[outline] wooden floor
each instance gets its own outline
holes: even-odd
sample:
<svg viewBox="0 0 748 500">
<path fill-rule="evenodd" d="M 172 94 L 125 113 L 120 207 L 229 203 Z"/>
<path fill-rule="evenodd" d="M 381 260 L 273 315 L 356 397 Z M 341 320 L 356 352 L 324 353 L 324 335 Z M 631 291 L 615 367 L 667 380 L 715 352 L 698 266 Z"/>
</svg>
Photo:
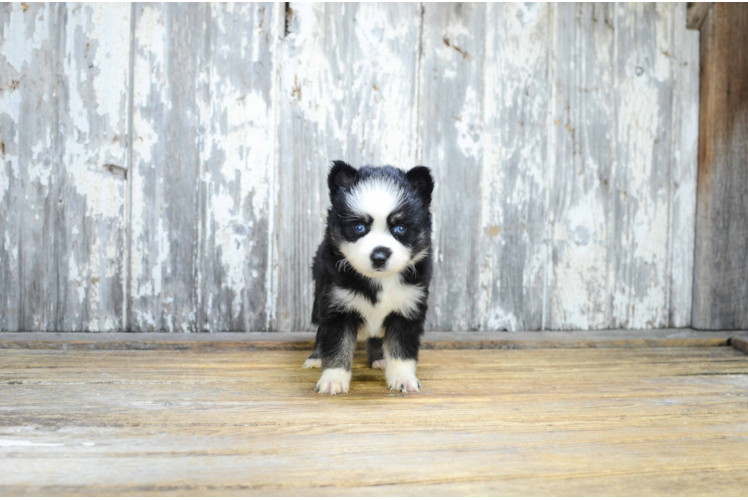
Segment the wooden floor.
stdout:
<svg viewBox="0 0 748 500">
<path fill-rule="evenodd" d="M 365 367 L 363 353 L 357 351 L 350 395 L 321 396 L 311 391 L 320 372 L 299 369 L 308 353 L 299 351 L 215 352 L 160 350 L 98 351 L 0 348 L 0 495 L 671 495 L 748 495 L 748 355 L 728 346 L 587 349 L 485 350 L 425 350 L 418 368 L 424 392 L 404 395 L 387 391 L 382 372 Z"/>
</svg>

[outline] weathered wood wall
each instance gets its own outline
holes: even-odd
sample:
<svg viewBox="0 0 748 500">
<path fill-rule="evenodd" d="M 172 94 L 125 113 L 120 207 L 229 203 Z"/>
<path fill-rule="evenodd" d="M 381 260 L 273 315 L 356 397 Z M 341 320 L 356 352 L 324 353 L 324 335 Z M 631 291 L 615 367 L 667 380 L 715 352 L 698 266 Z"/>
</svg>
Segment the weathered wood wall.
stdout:
<svg viewBox="0 0 748 500">
<path fill-rule="evenodd" d="M 693 324 L 696 328 L 713 329 L 725 328 L 732 329 L 748 328 L 748 3 L 718 3 L 709 10 L 701 28 L 701 110 L 696 231 Z"/>
<path fill-rule="evenodd" d="M 0 21 L 0 330 L 167 331 L 309 330 L 312 296 L 310 261 L 323 232 L 327 201 L 325 177 L 330 159 L 344 159 L 353 164 L 429 165 L 437 180 L 434 203 L 436 265 L 428 327 L 433 330 L 660 328 L 688 326 L 691 320 L 698 115 L 699 34 L 686 29 L 686 3 L 674 4 L 274 4 L 1 4 Z"/>
<path fill-rule="evenodd" d="M 129 5 L 1 4 L 0 9 L 0 211 L 0 330 L 115 330 L 122 327 L 123 307 L 126 298 L 124 279 L 127 220 L 125 211 L 127 184 L 128 99 L 130 20 Z"/>
</svg>

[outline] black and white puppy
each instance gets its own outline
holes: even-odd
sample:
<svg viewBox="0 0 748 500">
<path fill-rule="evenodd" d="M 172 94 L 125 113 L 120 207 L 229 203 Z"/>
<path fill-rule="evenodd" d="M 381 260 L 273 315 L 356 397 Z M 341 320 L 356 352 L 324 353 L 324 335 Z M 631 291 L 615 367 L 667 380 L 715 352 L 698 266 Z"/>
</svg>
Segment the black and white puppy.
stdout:
<svg viewBox="0 0 748 500">
<path fill-rule="evenodd" d="M 315 389 L 324 394 L 347 393 L 350 385 L 352 359 L 358 338 L 367 339 L 367 355 L 372 367 L 384 369 L 388 388 L 408 392 L 419 391 L 421 386 L 416 376 L 416 365 L 427 307 L 428 288 L 432 273 L 431 235 L 432 229 L 430 206 L 434 184 L 428 167 L 418 166 L 406 172 L 391 166 L 354 168 L 341 161 L 334 161 L 328 177 L 331 205 L 328 213 L 325 237 L 316 254 L 312 265 L 316 291 L 311 322 L 318 326 L 314 350 L 303 368 L 321 367 L 323 371 Z"/>
</svg>

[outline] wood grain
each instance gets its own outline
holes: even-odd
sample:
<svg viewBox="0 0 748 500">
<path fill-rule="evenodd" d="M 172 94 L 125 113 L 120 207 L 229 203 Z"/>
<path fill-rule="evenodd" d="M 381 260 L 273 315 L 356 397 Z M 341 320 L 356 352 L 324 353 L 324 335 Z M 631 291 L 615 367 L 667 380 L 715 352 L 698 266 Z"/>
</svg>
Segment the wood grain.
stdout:
<svg viewBox="0 0 748 500">
<path fill-rule="evenodd" d="M 549 274 L 547 326 L 552 329 L 574 328 L 595 329 L 608 327 L 612 321 L 612 297 L 614 293 L 610 265 L 615 253 L 611 243 L 612 230 L 615 220 L 612 216 L 612 178 L 615 161 L 615 85 L 614 66 L 616 61 L 615 4 L 557 4 L 555 19 L 555 61 L 552 67 L 553 77 L 552 117 L 550 146 L 555 168 L 551 169 L 549 213 L 549 238 L 552 243 Z"/>
<path fill-rule="evenodd" d="M 481 224 L 479 232 L 479 292 L 472 300 L 478 300 L 479 330 L 529 330 L 543 328 L 547 270 L 547 205 L 548 187 L 547 164 L 552 160 L 547 151 L 550 82 L 548 72 L 550 42 L 547 35 L 554 7 L 546 4 L 491 4 L 486 6 L 486 48 L 484 66 L 483 141 L 483 160 L 481 180 Z"/>
<path fill-rule="evenodd" d="M 699 30 L 707 16 L 708 13 L 714 3 L 715 2 L 687 2 L 687 27 L 691 30 Z"/>
<path fill-rule="evenodd" d="M 731 337 L 729 342 L 730 346 L 748 355 L 748 334 L 741 334 Z"/>
<path fill-rule="evenodd" d="M 271 265 L 270 245 L 274 198 L 276 105 L 274 92 L 281 3 L 256 3 L 252 4 L 216 4 L 207 6 L 204 36 L 206 53 L 199 84 L 200 132 L 200 167 L 198 191 L 199 215 L 197 295 L 198 304 L 196 329 L 203 331 L 254 331 L 267 329 L 272 290 L 268 272 Z"/>
<path fill-rule="evenodd" d="M 2 281 L 0 329 L 88 331 L 122 330 L 125 230 L 124 212 L 126 173 L 128 50 L 130 11 L 124 6 L 71 4 L 45 5 L 3 4 L 0 43 L 2 72 L 0 121 L 0 204 L 3 213 L 0 229 L 4 242 L 0 251 L 0 276 Z"/>
<path fill-rule="evenodd" d="M 480 217 L 481 204 L 480 189 L 483 158 L 482 143 L 484 34 L 486 26 L 486 5 L 475 3 L 423 4 L 423 25 L 418 99 L 419 163 L 431 167 L 435 182 L 432 205 L 433 223 L 433 252 L 436 265 L 429 297 L 429 311 L 426 328 L 440 330 L 476 330 L 480 328 L 479 289 L 479 242 L 481 238 Z"/>
<path fill-rule="evenodd" d="M 670 184 L 671 198 L 669 265 L 670 273 L 669 298 L 670 302 L 668 326 L 678 328 L 690 325 L 692 312 L 694 255 L 696 214 L 696 189 L 698 169 L 699 84 L 699 34 L 683 29 L 685 13 L 682 4 L 675 4 L 674 9 L 673 55 L 670 61 L 674 81 L 671 129 L 672 145 L 671 154 L 672 168 Z"/>
<path fill-rule="evenodd" d="M 62 19 L 63 4 L 33 4 L 24 8 L 18 4 L 3 3 L 0 7 L 0 42 L 2 90 L 0 101 L 0 155 L 2 159 L 0 170 L 0 234 L 3 242 L 0 246 L 0 262 L 2 285 L 0 289 L 0 330 L 55 330 L 58 326 L 58 280 L 60 251 L 59 232 L 61 199 L 59 173 L 60 136 L 58 132 L 59 101 L 57 79 L 62 61 L 60 44 L 64 30 Z"/>
<path fill-rule="evenodd" d="M 6 495 L 388 495 L 627 495 L 740 496 L 748 494 L 742 472 L 748 464 L 746 420 L 748 357 L 730 347 L 694 348 L 426 351 L 418 365 L 424 392 L 407 396 L 387 391 L 381 371 L 367 369 L 363 352 L 356 355 L 350 395 L 323 397 L 311 391 L 319 372 L 299 369 L 306 352 L 72 352 L 40 350 L 0 351 L 0 455 L 0 489 Z"/>
<path fill-rule="evenodd" d="M 551 142 L 555 149 L 550 202 L 550 238 L 553 242 L 548 285 L 549 303 L 548 324 L 551 329 L 578 328 L 654 328 L 687 326 L 690 322 L 692 281 L 697 133 L 693 128 L 699 116 L 695 103 L 698 92 L 698 34 L 688 32 L 684 26 L 685 6 L 618 6 L 598 4 L 557 5 L 554 80 L 555 104 Z M 669 277 L 669 287 L 660 287 L 661 280 Z"/>
<path fill-rule="evenodd" d="M 127 168 L 129 47 L 131 10 L 129 5 L 63 4 L 61 12 L 63 33 L 60 48 L 60 81 L 56 84 L 59 97 L 58 123 L 60 138 L 59 178 L 60 192 L 57 208 L 59 249 L 57 268 L 59 289 L 57 329 L 65 331 L 117 331 L 123 328 L 126 245 L 126 222 L 125 215 Z"/>
<path fill-rule="evenodd" d="M 611 247 L 613 254 L 610 273 L 612 298 L 612 328 L 655 328 L 667 326 L 669 322 L 668 288 L 658 285 L 669 282 L 668 254 L 669 250 L 670 176 L 672 166 L 671 155 L 673 95 L 671 55 L 673 48 L 673 18 L 674 4 L 622 4 L 616 7 L 615 36 L 619 56 L 614 65 L 616 118 L 614 135 L 616 143 L 615 161 L 611 181 Z"/>
<path fill-rule="evenodd" d="M 740 4 L 715 3 L 701 29 L 701 80 L 699 164 L 692 324 L 698 328 L 710 329 L 727 328 L 746 328 L 748 324 L 748 231 L 748 170 L 746 163 L 748 152 L 748 51 L 735 49 L 748 45 L 748 6 Z"/>
<path fill-rule="evenodd" d="M 130 329 L 144 331 L 227 331 L 267 329 L 269 246 L 272 197 L 271 183 L 274 173 L 275 138 L 274 83 L 279 6 L 275 4 L 229 5 L 148 5 L 138 6 L 135 26 L 133 186 L 132 201 L 132 261 Z"/>
<path fill-rule="evenodd" d="M 748 334 L 744 334 L 736 335 L 730 338 L 730 347 L 733 347 L 739 351 L 748 354 Z"/>
<path fill-rule="evenodd" d="M 0 331 L 295 331 L 311 329 L 311 258 L 322 237 L 328 200 L 325 178 L 330 159 L 343 159 L 355 164 L 429 165 L 435 172 L 434 215 L 436 263 L 427 328 L 440 331 L 641 328 L 690 326 L 692 301 L 716 300 L 731 312 L 741 300 L 742 217 L 730 217 L 731 239 L 724 243 L 737 258 L 702 259 L 730 267 L 711 278 L 731 292 L 692 296 L 698 103 L 698 34 L 685 29 L 686 5 L 287 4 L 238 4 L 42 5 L 4 4 L 0 7 L 0 238 Z M 743 178 L 723 180 L 715 170 L 713 182 L 741 187 Z"/>
<path fill-rule="evenodd" d="M 133 86 L 133 129 L 130 218 L 131 230 L 129 305 L 126 328 L 141 331 L 195 331 L 197 327 L 197 290 L 199 211 L 197 183 L 200 171 L 198 87 L 205 58 L 204 26 L 206 14 L 204 5 L 144 4 L 135 7 Z"/>
</svg>

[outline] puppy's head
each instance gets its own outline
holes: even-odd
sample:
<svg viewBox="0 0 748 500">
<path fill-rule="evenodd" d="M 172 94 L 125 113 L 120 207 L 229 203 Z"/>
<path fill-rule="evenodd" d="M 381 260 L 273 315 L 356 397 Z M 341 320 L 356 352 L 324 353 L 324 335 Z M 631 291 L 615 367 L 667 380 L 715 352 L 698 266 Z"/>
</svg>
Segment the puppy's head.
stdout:
<svg viewBox="0 0 748 500">
<path fill-rule="evenodd" d="M 343 162 L 335 161 L 329 174 L 328 181 L 332 206 L 328 215 L 328 228 L 331 240 L 352 267 L 359 273 L 370 278 L 386 277 L 400 272 L 425 257 L 429 249 L 431 236 L 431 216 L 429 210 L 434 183 L 428 167 L 416 167 L 407 172 L 390 166 L 378 167 L 363 167 L 358 170 Z"/>
</svg>

